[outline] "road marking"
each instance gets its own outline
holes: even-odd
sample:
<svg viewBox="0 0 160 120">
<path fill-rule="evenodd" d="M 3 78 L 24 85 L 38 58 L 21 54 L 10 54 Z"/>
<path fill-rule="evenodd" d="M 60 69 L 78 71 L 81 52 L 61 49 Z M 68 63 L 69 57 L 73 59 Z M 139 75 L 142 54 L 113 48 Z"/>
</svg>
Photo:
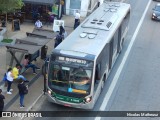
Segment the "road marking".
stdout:
<svg viewBox="0 0 160 120">
<path fill-rule="evenodd" d="M 148 9 L 151 2 L 151 0 L 148 2 L 148 3 L 146 8 L 143 14 L 137 27 L 132 38 L 126 51 L 123 58 L 121 63 L 117 71 L 116 72 L 116 73 L 110 86 L 107 93 L 104 98 L 99 110 L 102 111 L 104 111 L 108 103 L 114 89 L 121 73 L 125 63 L 126 63 L 126 61 L 130 52 L 134 42 L 136 38 L 141 26 L 146 14 Z M 99 120 L 102 118 L 100 117 L 96 117 L 95 120 Z"/>
<path fill-rule="evenodd" d="M 29 107 L 26 111 L 29 112 L 37 102 L 44 94 L 44 92 L 42 92 L 38 97 Z"/>
<path fill-rule="evenodd" d="M 29 112 L 29 110 L 30 112 L 33 107 L 44 94 L 44 92 L 42 92 L 39 96 L 29 107 L 26 111 L 27 114 Z M 19 119 L 20 120 L 21 120 L 25 118 L 24 116 Z"/>
</svg>

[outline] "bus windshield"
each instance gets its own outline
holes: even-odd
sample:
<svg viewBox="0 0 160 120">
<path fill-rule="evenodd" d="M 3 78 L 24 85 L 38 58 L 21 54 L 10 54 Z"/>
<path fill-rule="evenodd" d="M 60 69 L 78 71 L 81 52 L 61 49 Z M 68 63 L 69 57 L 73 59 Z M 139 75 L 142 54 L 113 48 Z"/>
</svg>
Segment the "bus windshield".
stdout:
<svg viewBox="0 0 160 120">
<path fill-rule="evenodd" d="M 51 89 L 53 88 L 57 90 L 67 92 L 81 94 L 88 94 L 90 93 L 91 79 L 92 70 L 88 68 L 77 66 L 79 67 L 69 67 L 62 64 L 61 65 L 52 63 L 50 67 L 49 74 L 49 80 L 48 84 Z"/>
</svg>

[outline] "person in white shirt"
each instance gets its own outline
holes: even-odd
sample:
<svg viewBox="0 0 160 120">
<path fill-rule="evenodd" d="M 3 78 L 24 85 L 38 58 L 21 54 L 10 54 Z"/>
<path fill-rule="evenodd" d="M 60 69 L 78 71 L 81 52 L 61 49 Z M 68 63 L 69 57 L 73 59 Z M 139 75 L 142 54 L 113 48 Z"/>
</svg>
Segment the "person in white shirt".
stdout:
<svg viewBox="0 0 160 120">
<path fill-rule="evenodd" d="M 13 81 L 14 77 L 13 79 L 12 70 L 12 68 L 9 68 L 7 72 L 7 79 L 8 85 L 7 90 L 7 94 L 13 94 L 10 92 L 14 90 L 12 88 L 11 90 L 11 85 Z"/>
<path fill-rule="evenodd" d="M 98 0 L 98 8 L 100 5 L 100 0 Z"/>
<path fill-rule="evenodd" d="M 38 28 L 42 28 L 42 26 L 43 26 L 41 21 L 39 20 L 37 20 L 35 24 L 35 27 Z"/>
<path fill-rule="evenodd" d="M 76 10 L 76 12 L 74 16 L 75 16 L 75 18 L 74 29 L 75 29 L 79 26 L 80 22 L 80 14 L 78 10 Z"/>
<path fill-rule="evenodd" d="M 98 8 L 103 2 L 103 0 L 98 0 Z M 110 1 L 111 1 L 112 0 L 110 0 Z"/>
</svg>

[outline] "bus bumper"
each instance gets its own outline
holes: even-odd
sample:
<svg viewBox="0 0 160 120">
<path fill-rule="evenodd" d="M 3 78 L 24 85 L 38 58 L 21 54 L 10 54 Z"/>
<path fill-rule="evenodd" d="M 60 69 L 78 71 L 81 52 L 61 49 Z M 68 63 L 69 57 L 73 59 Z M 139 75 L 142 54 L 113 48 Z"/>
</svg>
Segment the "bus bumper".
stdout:
<svg viewBox="0 0 160 120">
<path fill-rule="evenodd" d="M 93 103 L 93 99 L 91 102 L 87 103 L 72 103 L 64 101 L 59 100 L 54 97 L 53 97 L 48 94 L 47 93 L 47 98 L 49 102 L 51 102 L 61 105 L 68 107 L 78 108 L 85 109 L 93 109 L 94 104 Z"/>
</svg>

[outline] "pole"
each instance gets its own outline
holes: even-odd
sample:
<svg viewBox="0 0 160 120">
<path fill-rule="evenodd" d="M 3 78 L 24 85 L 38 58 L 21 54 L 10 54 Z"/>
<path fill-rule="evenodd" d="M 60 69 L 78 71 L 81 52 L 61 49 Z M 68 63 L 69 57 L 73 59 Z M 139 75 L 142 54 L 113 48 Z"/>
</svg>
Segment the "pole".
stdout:
<svg viewBox="0 0 160 120">
<path fill-rule="evenodd" d="M 45 96 L 46 90 L 46 60 L 44 64 L 42 67 L 42 73 L 44 77 L 44 90 L 43 91 Z"/>
<path fill-rule="evenodd" d="M 60 20 L 62 16 L 62 6 L 63 5 L 59 4 L 58 9 L 58 19 Z"/>
</svg>

